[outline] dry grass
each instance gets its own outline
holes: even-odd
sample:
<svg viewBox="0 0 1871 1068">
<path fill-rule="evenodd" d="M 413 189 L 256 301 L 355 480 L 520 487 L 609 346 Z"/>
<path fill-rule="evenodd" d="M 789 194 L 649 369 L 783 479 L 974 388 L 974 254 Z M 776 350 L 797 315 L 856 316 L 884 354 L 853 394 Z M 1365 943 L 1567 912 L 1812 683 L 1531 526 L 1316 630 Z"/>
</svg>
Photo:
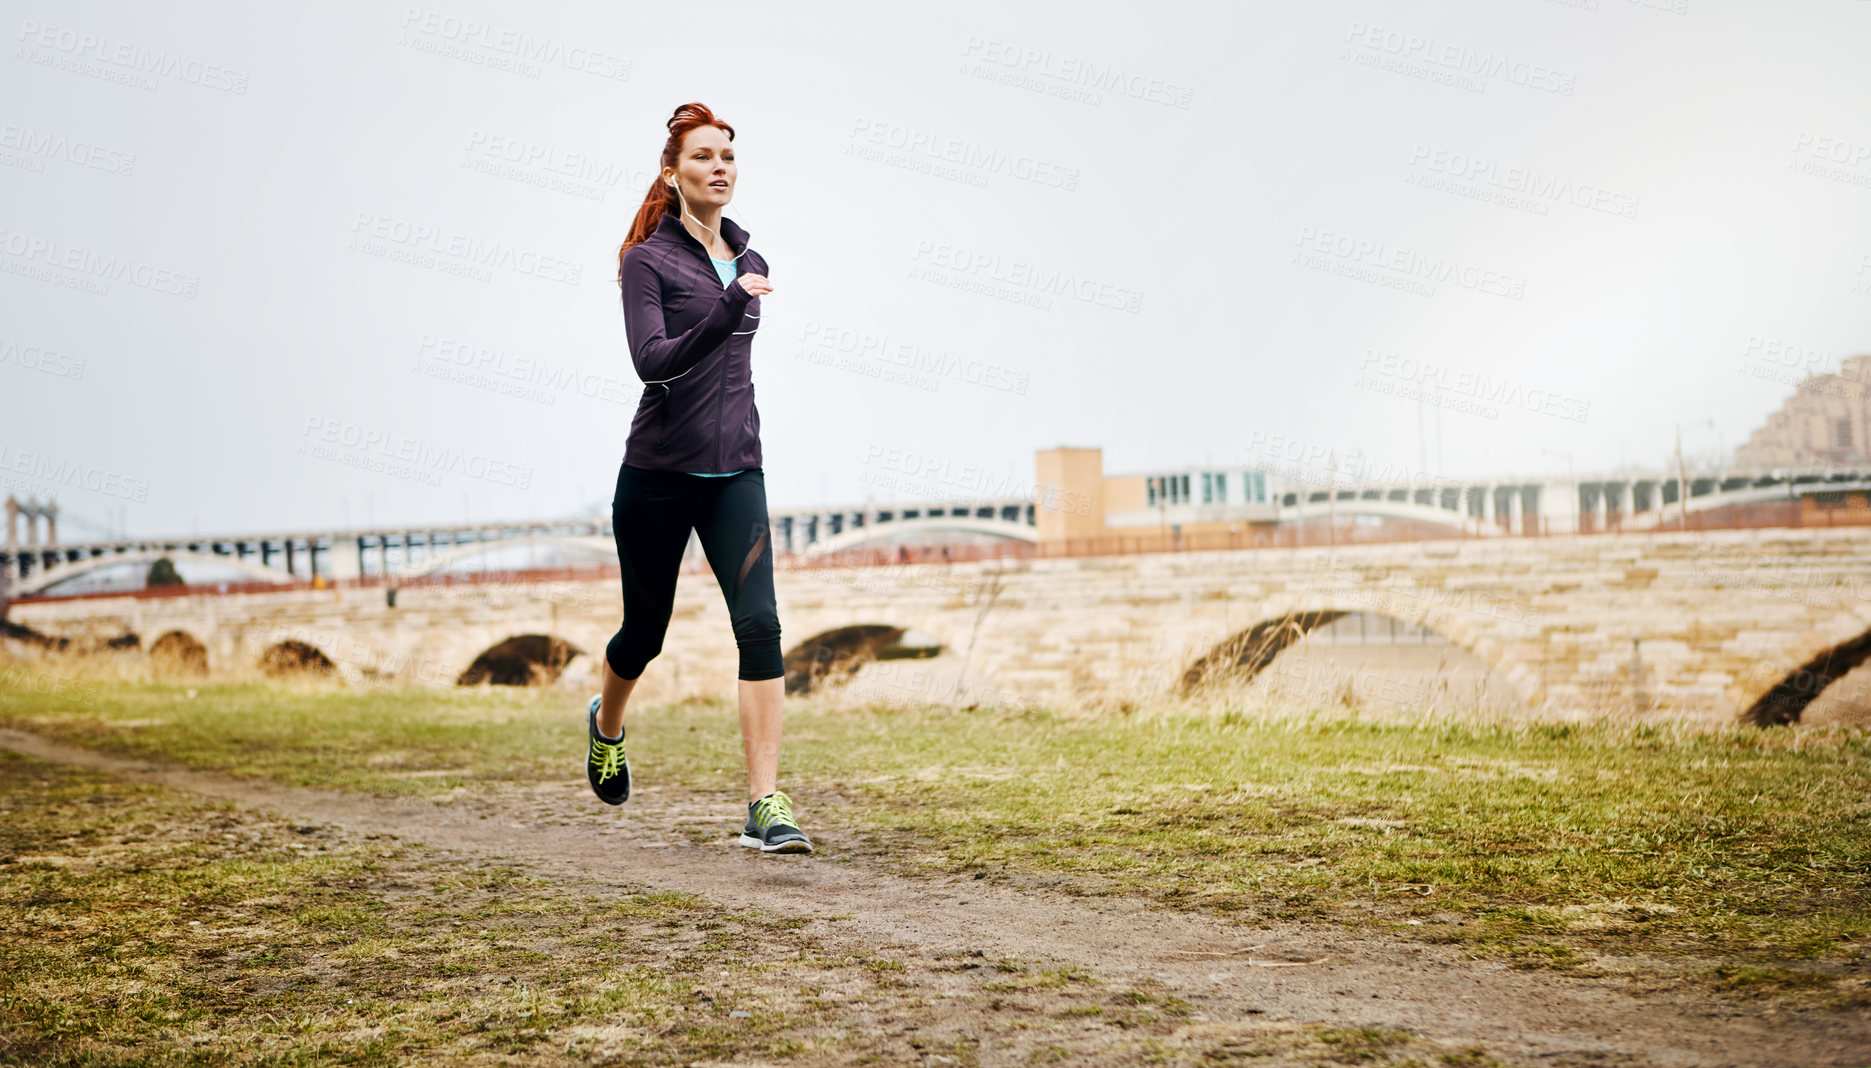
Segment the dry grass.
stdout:
<svg viewBox="0 0 1871 1068">
<path fill-rule="evenodd" d="M 1638 952 L 1681 957 L 1684 976 L 1721 966 L 1824 967 L 1841 997 L 1861 998 L 1871 920 L 1871 735 L 1861 728 L 1762 729 L 1678 721 L 1492 722 L 1453 708 L 1411 723 L 1340 707 L 1193 701 L 1093 716 L 1077 711 L 859 707 L 809 700 L 789 702 L 785 774 L 806 815 L 855 833 L 873 859 L 902 872 L 968 872 L 1011 883 L 1041 879 L 1074 893 L 1139 895 L 1168 906 L 1234 916 L 1372 926 L 1532 966 L 1587 971 L 1601 955 Z M 575 777 L 583 739 L 579 695 L 554 689 L 425 691 L 313 681 L 291 684 L 102 683 L 53 673 L 20 676 L 18 664 L 0 673 L 1 721 L 97 748 L 294 783 L 430 796 Z M 672 787 L 732 795 L 740 763 L 733 710 L 705 700 L 631 711 L 632 760 L 639 776 Z"/>
<path fill-rule="evenodd" d="M 1065 1061 L 1077 1064 L 1314 1064 L 1431 1065 L 1470 1055 L 1411 1034 L 1275 1022 L 1209 1023 L 1157 985 L 1110 986 L 1080 969 L 1039 960 L 986 961 L 980 951 L 933 955 L 836 951 L 836 922 L 723 909 L 690 895 L 590 882 L 560 883 L 477 860 L 323 826 L 296 826 L 254 813 L 0 753 L 0 1064 L 43 1066 L 529 1064 L 972 1064 Z"/>
</svg>

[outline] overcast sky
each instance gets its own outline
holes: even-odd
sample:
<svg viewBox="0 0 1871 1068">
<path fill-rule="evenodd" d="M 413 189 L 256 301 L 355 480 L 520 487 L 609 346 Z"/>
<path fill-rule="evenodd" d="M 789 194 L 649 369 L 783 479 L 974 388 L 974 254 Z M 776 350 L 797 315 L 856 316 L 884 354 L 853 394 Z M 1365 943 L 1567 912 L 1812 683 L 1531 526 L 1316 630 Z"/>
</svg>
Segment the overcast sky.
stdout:
<svg viewBox="0 0 1871 1068">
<path fill-rule="evenodd" d="M 614 279 L 617 247 L 649 184 L 672 108 L 699 99 L 736 127 L 740 190 L 729 211 L 772 267 L 754 361 L 771 506 L 1030 491 L 1036 448 L 1100 445 L 1107 472 L 1356 456 L 1377 469 L 1473 475 L 1660 466 L 1680 425 L 1690 454 L 1731 450 L 1812 371 L 1871 348 L 1871 3 L 1848 0 L 1465 0 L 1404 2 L 857 5 L 531 3 L 245 5 L 5 2 L 0 85 L 0 460 L 6 492 L 56 496 L 69 517 L 149 535 L 565 515 L 608 503 L 637 396 Z"/>
</svg>

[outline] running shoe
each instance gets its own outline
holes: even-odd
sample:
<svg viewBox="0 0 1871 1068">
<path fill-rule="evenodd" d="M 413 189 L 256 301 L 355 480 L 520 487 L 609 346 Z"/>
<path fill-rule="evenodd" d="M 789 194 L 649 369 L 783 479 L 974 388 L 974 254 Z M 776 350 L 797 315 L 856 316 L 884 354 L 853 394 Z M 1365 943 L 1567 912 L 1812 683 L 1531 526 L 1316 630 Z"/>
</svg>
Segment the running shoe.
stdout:
<svg viewBox="0 0 1871 1068">
<path fill-rule="evenodd" d="M 631 775 L 625 751 L 623 727 L 616 739 L 608 739 L 600 734 L 596 722 L 596 717 L 601 705 L 601 695 L 594 695 L 588 706 L 588 732 L 589 738 L 587 764 L 588 781 L 599 798 L 608 804 L 619 805 L 626 801 L 630 793 Z"/>
<path fill-rule="evenodd" d="M 785 793 L 776 791 L 749 803 L 748 807 L 749 815 L 739 841 L 740 845 L 760 849 L 766 853 L 804 854 L 813 852 L 812 842 L 799 828 L 789 799 Z"/>
</svg>

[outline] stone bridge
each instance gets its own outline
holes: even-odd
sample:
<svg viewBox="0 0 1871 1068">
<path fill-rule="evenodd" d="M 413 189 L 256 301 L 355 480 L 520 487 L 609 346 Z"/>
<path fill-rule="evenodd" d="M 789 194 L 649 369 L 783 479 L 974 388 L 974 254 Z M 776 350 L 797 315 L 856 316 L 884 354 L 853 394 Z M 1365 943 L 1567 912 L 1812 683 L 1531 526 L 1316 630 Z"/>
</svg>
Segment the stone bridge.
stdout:
<svg viewBox="0 0 1871 1068">
<path fill-rule="evenodd" d="M 1239 686 L 1306 630 L 1352 612 L 1385 615 L 1429 628 L 1475 656 L 1527 706 L 1581 712 L 1660 708 L 1711 720 L 1788 721 L 1827 684 L 1871 654 L 1871 528 L 1810 528 L 1464 540 L 1319 548 L 1237 550 L 784 570 L 776 575 L 791 690 L 836 683 L 870 658 L 916 655 L 939 643 L 954 683 L 908 681 L 908 698 L 941 702 L 1118 708 Z M 390 604 L 383 588 L 29 601 L 12 605 L 11 622 L 85 646 L 135 634 L 142 649 L 187 647 L 213 671 L 238 672 L 280 662 L 282 651 L 328 663 L 343 675 L 442 686 L 477 680 L 510 681 L 515 668 L 590 674 L 622 615 L 616 581 L 409 585 Z M 736 653 L 720 591 L 707 573 L 685 573 L 662 655 L 652 662 L 639 692 L 651 700 L 734 693 Z"/>
</svg>

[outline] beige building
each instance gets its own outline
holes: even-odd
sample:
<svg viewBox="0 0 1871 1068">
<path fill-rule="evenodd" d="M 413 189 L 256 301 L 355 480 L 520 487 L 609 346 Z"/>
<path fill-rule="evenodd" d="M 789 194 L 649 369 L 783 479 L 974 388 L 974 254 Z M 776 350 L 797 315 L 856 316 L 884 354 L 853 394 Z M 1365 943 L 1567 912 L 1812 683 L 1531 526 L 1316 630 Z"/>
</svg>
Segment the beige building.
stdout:
<svg viewBox="0 0 1871 1068">
<path fill-rule="evenodd" d="M 1796 385 L 1796 392 L 1735 452 L 1735 464 L 1742 467 L 1774 467 L 1863 463 L 1871 459 L 1871 364 L 1871 354 L 1842 360 L 1839 373 L 1810 375 Z"/>
<path fill-rule="evenodd" d="M 1037 451 L 1034 520 L 1041 552 L 1130 551 L 1184 548 L 1213 541 L 1218 548 L 1258 532 L 1266 538 L 1279 519 L 1279 484 L 1265 468 L 1188 468 L 1159 474 L 1104 474 L 1100 447 L 1061 447 Z"/>
</svg>

